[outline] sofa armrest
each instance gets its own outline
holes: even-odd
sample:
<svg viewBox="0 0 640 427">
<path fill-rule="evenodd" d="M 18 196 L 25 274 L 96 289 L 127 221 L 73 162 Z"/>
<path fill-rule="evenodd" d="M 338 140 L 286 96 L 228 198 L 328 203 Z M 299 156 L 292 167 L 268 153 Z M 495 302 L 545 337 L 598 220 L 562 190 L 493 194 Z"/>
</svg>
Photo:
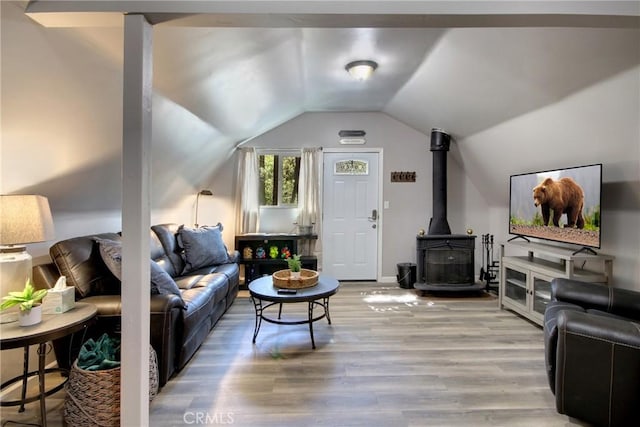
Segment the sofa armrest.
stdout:
<svg viewBox="0 0 640 427">
<path fill-rule="evenodd" d="M 162 387 L 176 370 L 177 344 L 179 342 L 178 335 L 180 332 L 180 321 L 184 307 L 184 302 L 177 295 L 171 294 L 160 294 L 158 295 L 151 295 L 150 304 L 150 343 L 155 350 L 158 356 L 159 378 L 159 385 Z"/>
<path fill-rule="evenodd" d="M 633 322 L 601 315 L 565 310 L 558 313 L 558 345 L 556 359 L 556 407 L 559 412 L 599 425 L 638 425 L 640 421 L 638 385 L 640 381 L 640 325 Z"/>
<path fill-rule="evenodd" d="M 581 307 L 571 303 L 559 301 L 551 301 L 547 306 L 545 311 L 543 327 L 544 331 L 545 365 L 549 385 L 552 392 L 555 393 L 556 364 L 556 360 L 558 340 L 558 314 L 562 311 L 576 311 L 584 313 L 586 311 Z"/>
<path fill-rule="evenodd" d="M 631 319 L 640 320 L 640 293 L 624 289 L 615 288 L 601 284 L 583 282 L 575 280 L 560 278 L 556 278 L 551 281 L 551 299 L 570 303 L 578 305 L 586 309 L 596 309 Z"/>
<path fill-rule="evenodd" d="M 228 253 L 228 259 L 229 257 L 228 263 L 239 263 L 240 257 L 240 252 L 237 250 Z"/>
<path fill-rule="evenodd" d="M 174 294 L 155 294 L 150 296 L 150 313 L 164 313 L 176 308 L 183 310 L 185 306 L 184 302 L 181 298 Z"/>
<path fill-rule="evenodd" d="M 34 285 L 35 289 L 48 289 L 53 288 L 58 279 L 60 275 L 56 266 L 52 263 L 51 263 L 34 266 L 32 269 L 32 278 Z"/>
</svg>

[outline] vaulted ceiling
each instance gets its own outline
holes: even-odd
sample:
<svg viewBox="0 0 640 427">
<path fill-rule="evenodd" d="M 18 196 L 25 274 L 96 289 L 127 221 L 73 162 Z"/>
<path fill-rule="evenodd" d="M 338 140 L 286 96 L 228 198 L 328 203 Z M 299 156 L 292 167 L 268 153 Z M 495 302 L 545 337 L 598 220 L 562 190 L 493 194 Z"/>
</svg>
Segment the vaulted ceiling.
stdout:
<svg viewBox="0 0 640 427">
<path fill-rule="evenodd" d="M 427 134 L 433 126 L 444 128 L 461 140 L 496 125 L 564 99 L 574 93 L 640 65 L 640 8 L 637 2 L 578 1 L 574 2 L 475 2 L 363 1 L 347 2 L 264 1 L 158 2 L 104 2 L 118 14 L 101 13 L 104 19 L 120 23 L 122 10 L 132 12 L 143 8 L 154 27 L 154 89 L 215 129 L 221 140 L 236 144 L 265 132 L 302 113 L 312 111 L 381 111 Z M 89 28 L 76 28 L 87 40 L 116 61 L 122 61 L 122 28 L 96 28 L 97 21 L 67 14 L 68 21 L 89 20 Z M 354 81 L 343 68 L 348 62 L 361 59 L 373 59 L 380 65 L 370 81 Z M 27 10 L 45 25 L 64 25 L 64 14 L 53 20 L 51 2 L 31 2 Z M 67 2 L 64 7 L 73 8 L 77 2 Z"/>
<path fill-rule="evenodd" d="M 303 1 L 276 2 L 224 1 L 198 2 L 141 2 L 119 1 L 95 10 L 133 11 L 142 8 L 154 27 L 154 77 L 156 89 L 235 141 L 253 137 L 305 111 L 382 111 L 426 133 L 436 123 L 461 138 L 556 100 L 638 64 L 638 56 L 623 54 L 638 49 L 635 31 L 611 31 L 609 27 L 639 29 L 640 8 L 626 1 L 608 9 L 587 8 L 602 2 L 525 2 L 504 2 L 496 7 L 495 2 L 377 2 L 373 1 L 335 2 L 333 8 Z M 79 7 L 55 1 L 32 1 L 28 7 L 32 17 L 55 27 L 66 20 L 82 27 L 97 25 L 96 15 L 105 22 L 119 22 L 112 14 L 90 15 L 37 13 Z M 79 29 L 116 58 L 121 58 L 122 39 L 119 31 Z M 380 65 L 371 81 L 357 82 L 344 71 L 345 63 L 361 59 L 373 59 Z M 218 13 L 202 13 L 210 8 Z"/>
</svg>

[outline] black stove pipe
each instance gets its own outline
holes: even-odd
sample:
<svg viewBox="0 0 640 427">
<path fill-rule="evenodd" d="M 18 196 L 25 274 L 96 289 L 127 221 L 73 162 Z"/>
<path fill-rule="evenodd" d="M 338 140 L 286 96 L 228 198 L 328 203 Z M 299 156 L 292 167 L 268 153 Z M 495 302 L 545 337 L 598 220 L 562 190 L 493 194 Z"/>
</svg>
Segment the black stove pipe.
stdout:
<svg viewBox="0 0 640 427">
<path fill-rule="evenodd" d="M 433 215 L 430 221 L 428 235 L 445 235 L 452 234 L 447 219 L 447 153 L 449 150 L 451 136 L 441 129 L 433 128 L 431 134 L 431 143 L 430 150 L 433 154 L 433 188 L 432 192 L 433 198 Z"/>
</svg>

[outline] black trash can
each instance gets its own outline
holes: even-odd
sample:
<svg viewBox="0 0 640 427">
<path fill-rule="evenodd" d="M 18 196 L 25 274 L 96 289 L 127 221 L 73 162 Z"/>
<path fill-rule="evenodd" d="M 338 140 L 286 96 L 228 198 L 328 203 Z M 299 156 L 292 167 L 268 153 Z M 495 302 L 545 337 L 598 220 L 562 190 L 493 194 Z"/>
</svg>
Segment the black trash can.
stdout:
<svg viewBox="0 0 640 427">
<path fill-rule="evenodd" d="M 401 288 L 412 289 L 417 279 L 417 268 L 416 264 L 412 263 L 398 263 L 397 266 L 398 270 L 397 281 Z"/>
</svg>

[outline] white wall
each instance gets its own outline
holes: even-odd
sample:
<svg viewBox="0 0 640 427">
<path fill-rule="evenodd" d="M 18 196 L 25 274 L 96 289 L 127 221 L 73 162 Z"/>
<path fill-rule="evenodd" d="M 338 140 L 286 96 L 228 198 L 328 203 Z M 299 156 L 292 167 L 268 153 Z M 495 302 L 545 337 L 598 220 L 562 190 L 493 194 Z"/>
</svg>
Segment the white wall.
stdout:
<svg viewBox="0 0 640 427">
<path fill-rule="evenodd" d="M 602 226 L 602 253 L 615 256 L 613 286 L 640 290 L 640 181 L 640 67 L 635 67 L 582 90 L 555 103 L 510 120 L 460 141 L 459 146 L 465 170 L 470 176 L 479 177 L 481 183 L 486 175 L 491 186 L 487 190 L 492 201 L 491 231 L 503 241 L 507 239 L 509 175 L 520 173 L 597 163 L 603 163 Z"/>
<path fill-rule="evenodd" d="M 121 28 L 45 29 L 23 14 L 24 4 L 2 1 L 1 6 L 1 86 L 0 193 L 39 194 L 49 197 L 55 228 L 55 241 L 28 245 L 35 264 L 49 262 L 48 249 L 56 241 L 89 233 L 121 230 L 122 76 L 122 51 L 106 51 L 95 44 L 106 35 L 121 38 Z M 152 223 L 173 222 L 190 224 L 194 222 L 195 194 L 211 181 L 217 166 L 226 161 L 230 153 L 232 142 L 219 136 L 217 131 L 171 100 L 156 92 L 154 99 L 152 190 Z M 2 352 L 2 380 L 15 375 L 20 369 L 21 349 L 13 354 Z M 213 204 L 215 197 L 201 203 L 203 223 L 216 223 L 219 219 Z M 233 234 L 224 233 L 227 246 L 233 247 Z M 232 210 L 223 202 L 218 208 L 227 214 Z"/>
<path fill-rule="evenodd" d="M 103 42 L 107 35 L 117 40 L 122 38 L 122 28 L 46 29 L 24 15 L 22 5 L 2 1 L 2 130 L 0 190 L 3 194 L 14 193 L 36 193 L 49 197 L 56 230 L 55 240 L 96 232 L 119 231 L 121 226 L 122 81 L 122 54 Z M 195 222 L 195 198 L 198 191 L 211 185 L 216 170 L 231 154 L 233 143 L 218 131 L 172 100 L 156 91 L 153 98 L 152 223 L 171 222 L 191 224 Z M 200 211 L 202 224 L 226 220 L 214 211 L 214 198 L 201 198 Z M 29 247 L 36 262 L 45 262 L 48 258 L 48 249 L 52 242 Z M 232 246 L 233 236 L 225 235 L 226 244 Z M 229 211 L 224 202 L 221 208 Z"/>
<path fill-rule="evenodd" d="M 342 129 L 361 129 L 366 131 L 366 148 L 383 148 L 383 201 L 389 201 L 389 209 L 383 210 L 382 249 L 382 277 L 393 279 L 397 272 L 397 262 L 416 262 L 416 235 L 419 229 L 427 229 L 432 212 L 431 203 L 432 156 L 429 150 L 430 137 L 407 126 L 383 113 L 326 113 L 306 113 L 250 141 L 247 145 L 265 148 L 285 148 L 318 147 L 329 148 L 342 147 L 338 141 L 338 131 Z M 455 159 L 450 158 L 448 162 L 449 188 L 448 209 L 450 225 L 453 233 L 464 233 L 470 226 L 477 233 L 488 232 L 487 206 L 472 183 L 466 178 Z M 390 183 L 391 171 L 416 171 L 416 183 Z M 230 170 L 236 167 L 235 163 L 225 165 L 225 169 Z M 272 218 L 274 212 L 268 212 Z"/>
</svg>

